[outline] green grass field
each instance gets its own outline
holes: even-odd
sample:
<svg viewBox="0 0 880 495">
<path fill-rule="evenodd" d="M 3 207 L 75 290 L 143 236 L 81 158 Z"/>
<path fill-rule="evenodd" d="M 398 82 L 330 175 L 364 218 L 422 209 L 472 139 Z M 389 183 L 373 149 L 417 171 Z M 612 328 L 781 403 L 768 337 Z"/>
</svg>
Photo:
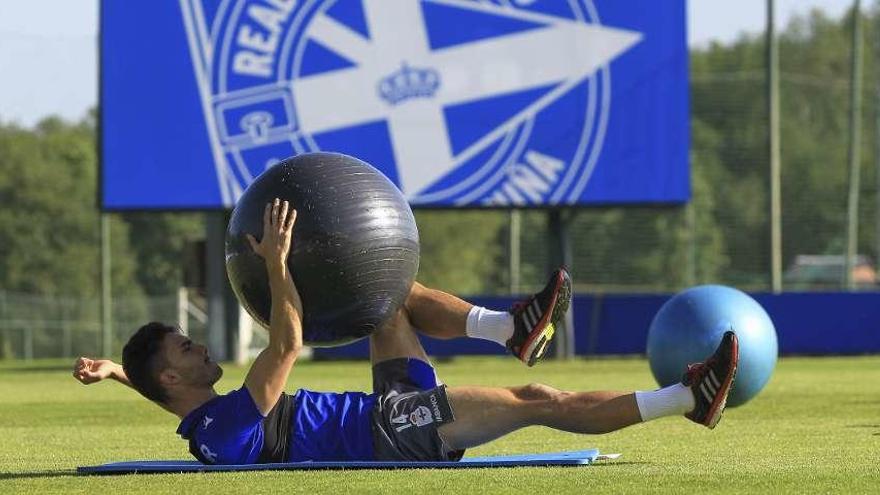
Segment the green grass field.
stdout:
<svg viewBox="0 0 880 495">
<path fill-rule="evenodd" d="M 772 381 L 759 397 L 744 406 L 728 410 L 716 430 L 710 431 L 679 418 L 667 418 L 604 436 L 579 436 L 538 428 L 526 429 L 469 453 L 476 454 L 526 453 L 595 447 L 606 453 L 624 453 L 621 459 L 587 467 L 444 470 L 279 472 L 83 477 L 74 474 L 75 466 L 136 459 L 188 458 L 187 445 L 174 434 L 178 421 L 119 384 L 109 382 L 84 387 L 69 376 L 67 362 L 0 363 L 0 493 L 235 493 L 268 493 L 319 492 L 425 494 L 492 493 L 784 493 L 879 493 L 880 484 L 880 357 L 850 358 L 788 358 L 780 361 Z M 568 389 L 646 389 L 654 387 L 646 360 L 639 359 L 608 359 L 563 363 L 545 362 L 530 370 L 507 358 L 461 358 L 437 364 L 441 378 L 451 385 L 477 384 L 508 385 L 537 381 Z M 298 364 L 290 384 L 320 390 L 363 390 L 369 388 L 368 364 L 358 362 Z M 218 389 L 224 391 L 239 386 L 246 369 L 228 367 Z"/>
</svg>

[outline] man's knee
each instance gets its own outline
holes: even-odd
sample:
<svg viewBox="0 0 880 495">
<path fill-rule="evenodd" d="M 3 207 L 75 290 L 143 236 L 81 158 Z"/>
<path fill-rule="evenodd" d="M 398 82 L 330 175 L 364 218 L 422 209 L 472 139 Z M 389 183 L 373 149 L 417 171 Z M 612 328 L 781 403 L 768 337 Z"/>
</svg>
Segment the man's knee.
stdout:
<svg viewBox="0 0 880 495">
<path fill-rule="evenodd" d="M 392 335 L 404 331 L 411 331 L 411 328 L 408 311 L 403 306 L 394 313 L 394 314 L 385 324 L 378 328 L 373 333 L 373 335 L 378 336 Z"/>
<path fill-rule="evenodd" d="M 407 317 L 413 311 L 413 307 L 419 303 L 420 298 L 423 298 L 428 289 L 417 281 L 412 284 L 410 291 L 401 308 L 403 310 L 407 313 Z"/>
<path fill-rule="evenodd" d="M 374 363 L 395 358 L 416 358 L 428 362 L 428 358 L 416 334 L 411 325 L 408 314 L 404 309 L 400 309 L 394 315 L 384 326 L 370 334 L 371 359 Z"/>
</svg>

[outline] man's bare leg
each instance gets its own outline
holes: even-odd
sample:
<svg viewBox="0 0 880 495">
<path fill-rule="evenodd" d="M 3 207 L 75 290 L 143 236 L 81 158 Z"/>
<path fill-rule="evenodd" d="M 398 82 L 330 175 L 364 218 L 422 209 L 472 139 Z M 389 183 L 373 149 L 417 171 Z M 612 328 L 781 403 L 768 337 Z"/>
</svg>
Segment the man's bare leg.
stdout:
<svg viewBox="0 0 880 495">
<path fill-rule="evenodd" d="M 455 418 L 454 422 L 442 425 L 438 431 L 450 448 L 457 450 L 473 447 L 495 439 L 523 427 L 541 425 L 564 431 L 588 434 L 599 434 L 614 431 L 636 423 L 666 416 L 683 415 L 688 419 L 711 429 L 715 427 L 722 414 L 735 377 L 739 358 L 738 339 L 733 331 L 725 333 L 714 353 L 703 362 L 689 366 L 680 383 L 652 391 L 626 392 L 603 391 L 595 392 L 569 392 L 538 384 L 509 388 L 464 387 L 449 388 L 447 393 Z"/>
<path fill-rule="evenodd" d="M 476 306 L 454 295 L 435 289 L 429 288 L 415 281 L 401 311 L 388 324 L 371 335 L 371 355 L 376 356 L 405 357 L 421 357 L 425 353 L 416 337 L 415 332 L 439 339 L 448 339 L 471 337 L 494 341 L 504 347 L 515 331 L 514 315 L 506 311 L 497 311 Z"/>
<path fill-rule="evenodd" d="M 467 302 L 453 295 L 434 289 L 429 288 L 419 283 L 415 282 L 405 302 L 405 307 L 409 316 L 412 326 L 423 334 L 440 339 L 451 339 L 467 336 L 466 329 L 468 316 L 474 305 Z"/>
<path fill-rule="evenodd" d="M 429 359 L 410 321 L 410 315 L 406 308 L 401 308 L 387 324 L 372 333 L 369 338 L 371 363 L 374 365 L 383 361 L 399 358 L 415 358 L 430 364 Z"/>
<path fill-rule="evenodd" d="M 475 447 L 527 426 L 540 425 L 574 433 L 595 434 L 611 432 L 642 421 L 634 393 L 608 391 L 588 392 L 575 392 L 561 391 L 542 384 L 531 384 L 526 386 L 507 388 L 470 387 L 449 388 L 447 392 L 456 420 L 439 428 L 440 435 L 451 448 L 457 450 Z"/>
<path fill-rule="evenodd" d="M 405 303 L 413 328 L 422 334 L 439 339 L 449 339 L 467 337 L 493 341 L 505 347 L 509 339 L 514 335 L 515 329 L 514 315 L 506 311 L 498 311 L 476 306 L 451 294 L 415 283 Z"/>
<path fill-rule="evenodd" d="M 552 273 L 550 279 L 541 291 L 515 304 L 511 311 L 498 311 L 473 305 L 453 295 L 415 283 L 404 305 L 414 328 L 426 335 L 441 339 L 468 337 L 492 341 L 506 348 L 530 367 L 543 357 L 554 334 L 557 323 L 563 318 L 570 304 L 571 292 L 571 279 L 567 271 L 561 267 Z"/>
</svg>

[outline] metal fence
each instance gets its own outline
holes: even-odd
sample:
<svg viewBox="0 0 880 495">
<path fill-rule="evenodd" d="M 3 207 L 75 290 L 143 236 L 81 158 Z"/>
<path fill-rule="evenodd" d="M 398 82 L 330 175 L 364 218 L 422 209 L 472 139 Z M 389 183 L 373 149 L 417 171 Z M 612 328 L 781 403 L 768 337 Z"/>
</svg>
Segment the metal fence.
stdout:
<svg viewBox="0 0 880 495">
<path fill-rule="evenodd" d="M 100 314 L 100 298 L 49 297 L 0 291 L 0 358 L 70 358 L 81 355 L 95 355 L 102 347 L 102 338 Z M 181 313 L 180 300 L 177 294 L 159 297 L 113 298 L 113 344 L 114 354 L 121 354 L 121 347 L 135 329 L 150 319 L 178 323 L 182 313 L 187 320 L 189 332 L 195 338 L 203 339 L 206 329 L 205 323 L 185 312 Z"/>
</svg>

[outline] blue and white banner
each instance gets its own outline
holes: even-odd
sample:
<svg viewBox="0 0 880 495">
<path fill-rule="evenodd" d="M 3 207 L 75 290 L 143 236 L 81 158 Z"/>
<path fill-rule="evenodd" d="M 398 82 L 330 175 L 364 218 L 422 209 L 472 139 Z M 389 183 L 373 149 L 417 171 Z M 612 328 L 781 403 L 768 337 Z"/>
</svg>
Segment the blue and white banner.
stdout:
<svg viewBox="0 0 880 495">
<path fill-rule="evenodd" d="M 176 3 L 102 1 L 102 200 L 105 209 L 182 209 L 230 207 L 254 177 L 279 160 L 299 153 L 320 150 L 348 153 L 372 163 L 398 185 L 413 205 L 452 207 L 545 206 L 683 202 L 689 198 L 687 56 L 684 1 L 614 0 L 180 0 Z"/>
</svg>

